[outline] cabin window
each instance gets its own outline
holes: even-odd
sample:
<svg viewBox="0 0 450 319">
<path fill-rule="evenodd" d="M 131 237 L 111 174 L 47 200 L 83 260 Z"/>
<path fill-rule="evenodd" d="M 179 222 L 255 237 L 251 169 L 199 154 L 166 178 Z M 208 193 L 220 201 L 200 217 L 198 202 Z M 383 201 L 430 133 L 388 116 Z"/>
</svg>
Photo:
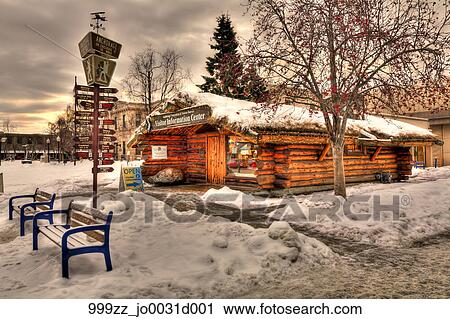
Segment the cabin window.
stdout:
<svg viewBox="0 0 450 319">
<path fill-rule="evenodd" d="M 244 140 L 237 136 L 227 136 L 227 176 L 252 177 L 256 177 L 257 163 L 257 145 Z"/>
</svg>

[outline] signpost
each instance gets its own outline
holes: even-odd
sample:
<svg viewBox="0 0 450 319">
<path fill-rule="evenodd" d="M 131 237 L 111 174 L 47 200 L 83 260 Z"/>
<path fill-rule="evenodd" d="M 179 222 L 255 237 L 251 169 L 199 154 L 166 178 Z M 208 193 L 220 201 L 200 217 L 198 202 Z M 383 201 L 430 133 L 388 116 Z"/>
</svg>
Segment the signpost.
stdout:
<svg viewBox="0 0 450 319">
<path fill-rule="evenodd" d="M 100 85 L 107 86 L 109 85 L 114 72 L 116 66 L 116 62 L 102 57 L 97 55 L 91 55 L 83 60 L 83 64 L 86 78 L 87 85 Z"/>
<path fill-rule="evenodd" d="M 99 167 L 99 165 L 111 165 L 114 163 L 112 150 L 114 150 L 114 145 L 104 144 L 117 140 L 113 135 L 116 131 L 100 127 L 107 125 L 114 125 L 116 121 L 107 119 L 99 120 L 99 117 L 105 117 L 106 113 L 99 110 L 111 110 L 114 106 L 114 102 L 118 101 L 118 98 L 114 96 L 106 96 L 103 94 L 113 94 L 119 91 L 115 88 L 100 88 L 103 86 L 109 86 L 116 66 L 116 62 L 110 59 L 116 59 L 119 57 L 122 45 L 105 37 L 98 34 L 99 26 L 99 19 L 105 19 L 96 12 L 94 19 L 98 21 L 94 27 L 98 32 L 89 32 L 79 43 L 80 54 L 83 59 L 83 66 L 88 86 L 78 85 L 76 84 L 74 89 L 77 100 L 81 100 L 80 105 L 86 111 L 76 111 L 76 125 L 81 125 L 90 126 L 90 131 L 92 131 L 92 136 L 79 136 L 75 138 L 77 153 L 80 157 L 88 157 L 89 153 L 86 150 L 92 149 L 92 154 L 93 166 L 92 170 L 93 176 L 93 207 L 97 208 L 97 196 L 98 192 L 97 177 L 98 173 L 110 172 L 113 171 L 113 167 Z M 108 103 L 99 103 L 102 101 Z M 102 151 L 100 159 L 100 150 Z"/>
<path fill-rule="evenodd" d="M 80 41 L 79 46 L 80 53 L 82 58 L 85 58 L 92 55 L 97 54 L 110 59 L 118 59 L 122 46 L 122 45 L 99 34 L 91 31 Z"/>
</svg>

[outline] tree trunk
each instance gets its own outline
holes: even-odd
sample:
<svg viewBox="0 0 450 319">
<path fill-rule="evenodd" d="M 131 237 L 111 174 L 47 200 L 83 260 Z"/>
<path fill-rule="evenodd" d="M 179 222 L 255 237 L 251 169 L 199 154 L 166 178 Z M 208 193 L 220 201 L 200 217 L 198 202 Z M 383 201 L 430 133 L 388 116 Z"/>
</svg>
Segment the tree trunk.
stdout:
<svg viewBox="0 0 450 319">
<path fill-rule="evenodd" d="M 344 171 L 344 143 L 337 143 L 333 143 L 332 147 L 333 149 L 333 154 L 334 176 L 334 191 L 336 196 L 341 196 L 346 199 L 345 169 Z"/>
</svg>

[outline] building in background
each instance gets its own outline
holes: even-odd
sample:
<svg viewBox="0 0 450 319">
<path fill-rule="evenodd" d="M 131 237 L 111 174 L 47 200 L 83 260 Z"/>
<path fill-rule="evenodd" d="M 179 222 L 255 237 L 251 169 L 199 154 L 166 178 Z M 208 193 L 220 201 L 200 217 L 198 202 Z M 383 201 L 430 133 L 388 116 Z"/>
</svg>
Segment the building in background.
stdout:
<svg viewBox="0 0 450 319">
<path fill-rule="evenodd" d="M 0 139 L 4 138 L 7 140 L 2 144 L 0 156 L 3 160 L 21 160 L 25 159 L 34 160 L 40 160 L 42 156 L 46 156 L 49 151 L 50 159 L 57 160 L 58 147 L 56 137 L 49 134 L 42 134 L 38 133 L 32 134 L 26 133 L 6 132 L 4 133 L 0 133 Z"/>
<path fill-rule="evenodd" d="M 110 113 L 110 118 L 115 120 L 115 128 L 117 141 L 115 143 L 115 149 L 116 159 L 121 160 L 133 160 L 140 159 L 141 153 L 139 149 L 132 148 L 128 149 L 127 146 L 127 142 L 133 134 L 137 127 L 142 123 L 146 116 L 147 112 L 144 103 L 135 103 L 119 101 Z"/>
<path fill-rule="evenodd" d="M 445 143 L 442 145 L 434 145 L 432 151 L 433 155 L 433 159 L 436 159 L 438 163 L 438 166 L 446 166 L 450 165 L 450 110 L 445 110 L 437 112 L 419 112 L 410 114 L 416 118 L 419 118 L 427 120 L 429 127 L 436 136 Z"/>
<path fill-rule="evenodd" d="M 435 163 L 435 160 L 439 151 L 443 146 L 435 143 L 431 145 L 418 145 L 411 147 L 412 160 L 413 160 L 415 166 L 421 168 L 428 167 L 432 167 L 436 164 L 438 166 L 443 166 L 442 162 L 438 161 L 439 162 Z M 411 124 L 424 129 L 431 130 L 440 140 L 445 142 L 440 135 L 436 133 L 430 125 L 428 118 L 417 116 L 413 114 L 407 116 L 403 115 L 399 115 L 383 114 L 383 116 L 387 118 L 391 118 L 399 121 Z"/>
</svg>

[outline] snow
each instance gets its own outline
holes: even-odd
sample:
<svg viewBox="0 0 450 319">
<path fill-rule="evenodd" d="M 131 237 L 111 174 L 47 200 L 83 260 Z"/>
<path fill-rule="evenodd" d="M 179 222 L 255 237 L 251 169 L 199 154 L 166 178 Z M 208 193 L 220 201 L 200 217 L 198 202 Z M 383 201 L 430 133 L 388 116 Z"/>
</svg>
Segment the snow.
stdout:
<svg viewBox="0 0 450 319">
<path fill-rule="evenodd" d="M 0 268 L 0 297 L 17 298 L 151 298 L 190 297 L 233 297 L 247 292 L 256 286 L 265 286 L 289 276 L 297 276 L 305 266 L 332 263 L 337 258 L 330 249 L 316 240 L 296 233 L 291 229 L 285 230 L 293 236 L 288 242 L 287 237 L 272 239 L 268 234 L 268 229 L 256 229 L 248 225 L 229 221 L 220 217 L 202 216 L 195 222 L 174 222 L 173 216 L 194 213 L 173 211 L 172 216 L 165 213 L 170 208 L 162 202 L 146 194 L 129 191 L 118 193 L 107 193 L 99 200 L 100 206 L 104 211 L 114 210 L 116 214 L 111 228 L 110 244 L 114 271 L 106 272 L 102 255 L 84 255 L 70 258 L 70 280 L 61 278 L 60 249 L 44 237 L 40 237 L 40 247 L 38 251 L 32 251 L 30 228 L 25 237 L 18 237 L 18 220 L 8 221 L 7 216 L 7 199 L 15 193 L 31 193 L 37 185 L 48 191 L 83 192 L 90 189 L 90 162 L 80 163 L 75 167 L 34 162 L 31 167 L 25 168 L 17 162 L 0 167 L 7 177 L 5 184 L 7 193 L 0 195 L 0 249 L 1 253 Z M 105 186 L 117 183 L 119 163 L 116 172 L 101 178 Z M 81 195 L 76 197 L 77 201 L 88 203 L 90 198 Z"/>
<path fill-rule="evenodd" d="M 257 135 L 256 129 L 269 129 L 291 131 L 317 132 L 322 133 L 326 132 L 326 127 L 324 118 L 322 113 L 306 106 L 280 105 L 269 107 L 249 101 L 240 100 L 208 93 L 188 92 L 183 92 L 177 98 L 182 97 L 194 103 L 191 107 L 203 106 L 208 105 L 212 112 L 210 120 L 217 123 L 226 122 L 231 126 L 247 132 L 253 135 Z M 372 115 L 366 115 L 364 120 L 357 120 L 349 119 L 347 122 L 347 131 L 352 134 L 360 134 L 371 139 L 379 138 L 376 135 L 386 136 L 390 138 L 421 138 L 434 140 L 438 137 L 427 129 L 421 128 L 411 124 L 391 119 Z M 137 136 L 146 132 L 147 118 L 135 131 L 126 144 L 130 145 L 136 140 Z M 159 110 L 151 115 L 159 114 Z"/>
<path fill-rule="evenodd" d="M 196 101 L 195 106 L 206 105 L 210 106 L 212 111 L 211 117 L 219 122 L 225 120 L 230 124 L 236 126 L 250 130 L 253 128 L 267 128 L 291 130 L 295 129 L 325 131 L 326 129 L 322 112 L 313 111 L 309 108 L 304 106 L 280 105 L 268 110 L 262 111 L 261 106 L 252 102 L 234 99 L 208 93 L 192 93 L 187 93 L 190 98 Z M 378 134 L 387 135 L 391 137 L 414 137 L 435 138 L 436 136 L 428 130 L 406 123 L 391 119 L 371 115 L 367 115 L 365 120 L 349 120 L 347 127 L 350 132 L 358 132 L 372 134 Z"/>
<path fill-rule="evenodd" d="M 268 229 L 256 229 L 248 225 L 212 216 L 204 216 L 195 211 L 166 213 L 170 207 L 147 194 L 128 191 L 120 193 L 110 192 L 101 197 L 100 206 L 104 211 L 115 210 L 115 216 L 111 231 L 112 272 L 106 272 L 103 258 L 99 255 L 76 256 L 70 260 L 70 280 L 61 278 L 60 249 L 46 239 L 41 237 L 39 251 L 32 251 L 30 229 L 25 237 L 18 237 L 18 220 L 8 221 L 7 216 L 7 199 L 15 193 L 30 193 L 39 185 L 43 190 L 79 193 L 75 200 L 88 203 L 89 199 L 84 193 L 90 190 L 90 162 L 78 163 L 76 167 L 68 164 L 53 165 L 44 163 L 34 163 L 30 166 L 7 162 L 0 167 L 5 176 L 6 194 L 0 194 L 0 297 L 16 298 L 142 298 L 235 297 L 246 293 L 256 286 L 263 287 L 276 284 L 280 279 L 300 276 L 303 269 L 336 262 L 338 257 L 324 243 L 307 236 L 309 230 L 318 237 L 325 236 L 384 246 L 408 245 L 415 241 L 450 231 L 450 167 L 414 171 L 414 176 L 409 182 L 388 184 L 367 183 L 348 188 L 348 202 L 369 195 L 369 204 L 358 202 L 352 204 L 354 215 L 370 212 L 374 196 L 379 194 L 382 205 L 390 205 L 395 194 L 410 201 L 401 205 L 399 220 L 393 222 L 390 213 L 382 213 L 379 220 L 357 220 L 344 215 L 341 209 L 337 214 L 338 220 L 332 220 L 323 214 L 331 210 L 341 200 L 328 192 L 257 202 L 266 205 L 281 201 L 290 204 L 271 215 L 281 221 L 272 223 Z M 257 201 L 255 197 L 225 187 L 218 190 L 210 189 L 202 197 L 207 201 L 219 200 L 224 193 L 234 197 L 222 199 L 245 209 L 247 201 Z M 115 172 L 100 177 L 105 189 L 116 190 L 109 186 L 116 184 L 121 163 L 117 163 Z M 317 221 L 304 221 L 293 203 L 297 204 L 308 217 L 311 207 L 317 211 Z M 175 222 L 174 216 L 198 216 L 195 222 Z M 301 233 L 294 231 L 298 225 L 305 230 Z"/>
<path fill-rule="evenodd" d="M 405 183 L 381 184 L 374 184 L 370 183 L 347 187 L 347 203 L 353 201 L 351 214 L 344 215 L 343 205 L 344 201 L 333 196 L 331 192 L 324 192 L 307 195 L 296 196 L 287 206 L 271 214 L 272 218 L 284 220 L 324 236 L 350 240 L 357 242 L 386 246 L 393 246 L 410 245 L 415 242 L 450 231 L 450 167 L 430 168 L 415 171 L 415 176 Z M 395 221 L 390 208 L 380 214 L 380 220 L 375 219 L 373 215 L 376 197 L 380 197 L 380 205 L 393 205 L 394 196 L 398 196 L 399 204 L 399 218 Z M 334 220 L 325 214 L 334 211 L 336 203 L 339 207 Z M 366 220 L 356 220 L 363 214 L 369 214 L 370 218 Z M 313 210 L 317 215 L 316 219 L 308 218 Z"/>
</svg>

